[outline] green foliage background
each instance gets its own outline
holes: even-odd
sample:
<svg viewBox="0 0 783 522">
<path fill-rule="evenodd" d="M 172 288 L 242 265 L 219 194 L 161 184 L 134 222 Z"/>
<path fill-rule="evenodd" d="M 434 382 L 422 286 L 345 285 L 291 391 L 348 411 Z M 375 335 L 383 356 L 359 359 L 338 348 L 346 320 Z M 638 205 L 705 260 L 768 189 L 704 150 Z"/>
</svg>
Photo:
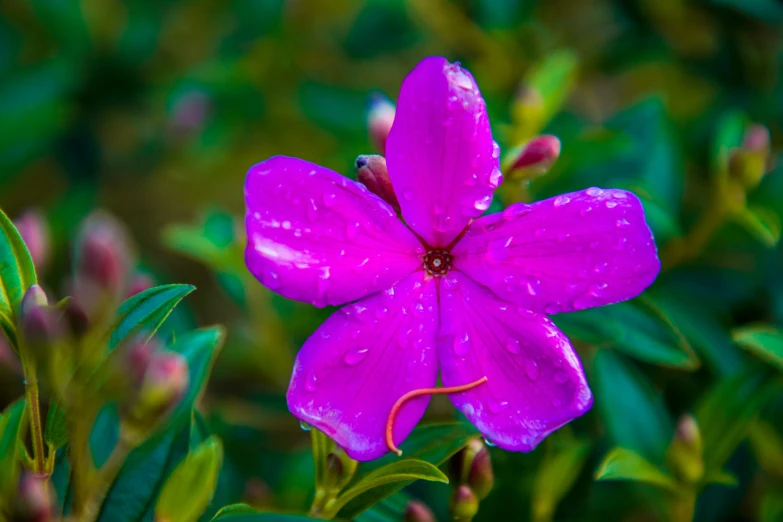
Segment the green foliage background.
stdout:
<svg viewBox="0 0 783 522">
<path fill-rule="evenodd" d="M 783 322 L 783 251 L 778 241 L 783 210 L 783 167 L 774 157 L 760 185 L 741 192 L 742 208 L 722 213 L 702 246 L 692 236 L 703 217 L 728 206 L 718 180 L 726 178 L 727 154 L 739 145 L 746 125 L 752 121 L 769 127 L 775 151 L 783 142 L 783 2 L 775 0 L 312 0 L 11 0 L 0 5 L 0 207 L 13 218 L 32 206 L 43 210 L 52 230 L 54 261 L 41 280 L 59 294 L 76 225 L 95 207 L 108 209 L 128 225 L 138 243 L 143 266 L 161 283 L 188 283 L 199 287 L 163 326 L 167 333 L 204 324 L 225 324 L 228 334 L 203 403 L 204 423 L 223 440 L 223 467 L 209 515 L 225 504 L 242 501 L 267 509 L 305 511 L 311 497 L 314 472 L 309 438 L 285 408 L 284 394 L 296 350 L 329 312 L 279 298 L 259 286 L 244 270 L 242 259 L 243 178 L 249 166 L 277 153 L 300 157 L 351 175 L 356 155 L 373 151 L 366 129 L 367 98 L 377 90 L 394 99 L 403 77 L 425 55 L 442 55 L 462 62 L 476 77 L 486 99 L 495 135 L 505 150 L 541 131 L 560 136 L 564 150 L 552 171 L 525 190 L 507 180 L 492 211 L 521 197 L 537 199 L 594 185 L 629 188 L 641 195 L 667 268 L 642 300 L 556 318 L 582 354 L 597 402 L 592 411 L 527 455 L 492 450 L 497 486 L 483 502 L 476 520 L 596 521 L 669 520 L 685 483 L 699 491 L 695 521 L 783 521 L 783 340 L 776 330 Z M 694 413 L 703 439 L 705 476 L 692 483 L 684 478 L 671 444 L 678 417 Z M 549 112 L 539 120 L 520 118 L 513 102 L 520 84 L 539 86 Z M 449 485 L 417 482 L 405 494 L 423 499 L 445 520 Z M 0 368 L 0 404 L 9 404 L 24 391 L 12 364 Z M 397 494 L 357 520 L 393 520 L 406 499 Z M 449 402 L 438 398 L 425 419 L 454 420 Z M 170 446 L 188 447 L 187 434 L 171 434 Z M 632 481 L 595 481 L 595 472 Z M 619 446 L 634 455 L 609 452 Z"/>
</svg>

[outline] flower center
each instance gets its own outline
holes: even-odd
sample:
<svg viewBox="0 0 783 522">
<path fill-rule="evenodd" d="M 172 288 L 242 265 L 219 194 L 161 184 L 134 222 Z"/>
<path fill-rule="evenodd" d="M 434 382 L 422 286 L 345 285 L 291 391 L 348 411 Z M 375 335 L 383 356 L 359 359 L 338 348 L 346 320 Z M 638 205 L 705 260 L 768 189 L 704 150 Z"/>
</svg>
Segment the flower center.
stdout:
<svg viewBox="0 0 783 522">
<path fill-rule="evenodd" d="M 423 259 L 423 265 L 427 273 L 435 277 L 439 277 L 447 274 L 452 265 L 453 257 L 447 250 L 435 249 L 428 252 Z"/>
</svg>

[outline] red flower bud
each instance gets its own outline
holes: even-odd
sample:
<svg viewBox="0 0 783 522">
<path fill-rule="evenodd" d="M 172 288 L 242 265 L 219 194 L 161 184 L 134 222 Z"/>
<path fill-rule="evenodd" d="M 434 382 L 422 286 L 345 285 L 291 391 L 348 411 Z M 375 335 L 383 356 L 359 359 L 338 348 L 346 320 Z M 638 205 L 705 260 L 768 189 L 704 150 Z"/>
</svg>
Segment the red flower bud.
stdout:
<svg viewBox="0 0 783 522">
<path fill-rule="evenodd" d="M 385 150 L 386 142 L 394 120 L 396 109 L 395 104 L 382 94 L 376 94 L 371 98 L 367 121 L 370 137 L 374 144 L 381 153 L 385 155 Z"/>
<path fill-rule="evenodd" d="M 468 486 L 462 485 L 455 489 L 451 497 L 449 506 L 453 521 L 458 522 L 467 522 L 471 521 L 478 511 L 479 502 L 472 490 Z"/>
<path fill-rule="evenodd" d="M 561 143 L 557 137 L 549 135 L 541 135 L 531 140 L 520 149 L 511 167 L 512 171 L 523 169 L 528 169 L 533 174 L 525 177 L 532 178 L 542 174 L 549 170 L 558 158 L 561 151 Z"/>
<path fill-rule="evenodd" d="M 410 501 L 404 513 L 403 522 L 435 522 L 435 517 L 431 510 L 424 504 L 418 501 Z"/>
<path fill-rule="evenodd" d="M 15 221 L 15 225 L 26 245 L 37 271 L 42 272 L 48 264 L 51 249 L 49 227 L 43 216 L 37 210 L 27 210 Z"/>
<path fill-rule="evenodd" d="M 13 520 L 21 522 L 47 522 L 53 519 L 54 509 L 54 496 L 49 483 L 45 477 L 39 476 L 25 471 L 20 479 L 18 491 L 18 495 L 16 499 Z"/>
<path fill-rule="evenodd" d="M 399 203 L 393 188 L 388 172 L 385 157 L 378 155 L 361 155 L 356 159 L 357 180 L 366 186 L 369 191 L 375 194 L 388 203 L 398 212 L 400 208 Z"/>
<path fill-rule="evenodd" d="M 759 152 L 768 153 L 770 149 L 770 135 L 769 131 L 765 126 L 758 124 L 752 124 L 747 129 L 744 135 L 742 146 L 745 149 L 755 152 Z"/>
</svg>

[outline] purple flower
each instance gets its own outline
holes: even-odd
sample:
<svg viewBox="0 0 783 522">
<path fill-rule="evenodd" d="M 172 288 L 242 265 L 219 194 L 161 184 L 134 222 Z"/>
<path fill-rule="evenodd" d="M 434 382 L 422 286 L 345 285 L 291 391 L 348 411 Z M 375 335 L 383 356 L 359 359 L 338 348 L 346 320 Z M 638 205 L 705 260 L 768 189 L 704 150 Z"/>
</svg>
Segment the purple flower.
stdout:
<svg viewBox="0 0 783 522">
<path fill-rule="evenodd" d="M 652 283 L 660 268 L 656 248 L 639 200 L 630 192 L 593 188 L 530 204 L 517 203 L 496 214 L 482 217 L 503 177 L 498 167 L 499 148 L 493 140 L 484 102 L 470 72 L 433 56 L 422 61 L 404 80 L 386 150 L 388 171 L 400 203 L 404 224 L 388 204 L 362 186 L 332 171 L 299 159 L 276 156 L 250 168 L 246 182 L 247 267 L 264 285 L 286 297 L 322 306 L 344 304 L 309 338 L 297 357 L 287 396 L 289 408 L 299 418 L 328 434 L 356 460 L 376 459 L 389 450 L 385 437 L 387 418 L 400 397 L 411 397 L 399 407 L 390 435 L 395 443 L 404 440 L 422 416 L 430 398 L 416 390 L 435 387 L 439 370 L 444 387 L 478 384 L 467 391 L 450 394 L 451 400 L 490 442 L 508 450 L 529 451 L 550 433 L 587 411 L 593 402 L 580 361 L 566 336 L 544 315 L 615 303 L 636 296 Z"/>
</svg>

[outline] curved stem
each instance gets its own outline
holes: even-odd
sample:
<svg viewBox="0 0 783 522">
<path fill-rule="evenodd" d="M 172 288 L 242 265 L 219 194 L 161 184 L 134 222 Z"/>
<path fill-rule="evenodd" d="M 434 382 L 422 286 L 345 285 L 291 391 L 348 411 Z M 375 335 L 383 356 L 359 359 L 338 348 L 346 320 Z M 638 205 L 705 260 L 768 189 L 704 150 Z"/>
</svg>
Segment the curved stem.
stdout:
<svg viewBox="0 0 783 522">
<path fill-rule="evenodd" d="M 46 460 L 43 436 L 43 428 L 41 419 L 40 408 L 39 392 L 36 368 L 34 361 L 30 360 L 25 347 L 20 350 L 25 382 L 26 401 L 26 405 L 29 417 L 33 454 L 33 471 L 40 476 L 46 474 Z"/>
</svg>

